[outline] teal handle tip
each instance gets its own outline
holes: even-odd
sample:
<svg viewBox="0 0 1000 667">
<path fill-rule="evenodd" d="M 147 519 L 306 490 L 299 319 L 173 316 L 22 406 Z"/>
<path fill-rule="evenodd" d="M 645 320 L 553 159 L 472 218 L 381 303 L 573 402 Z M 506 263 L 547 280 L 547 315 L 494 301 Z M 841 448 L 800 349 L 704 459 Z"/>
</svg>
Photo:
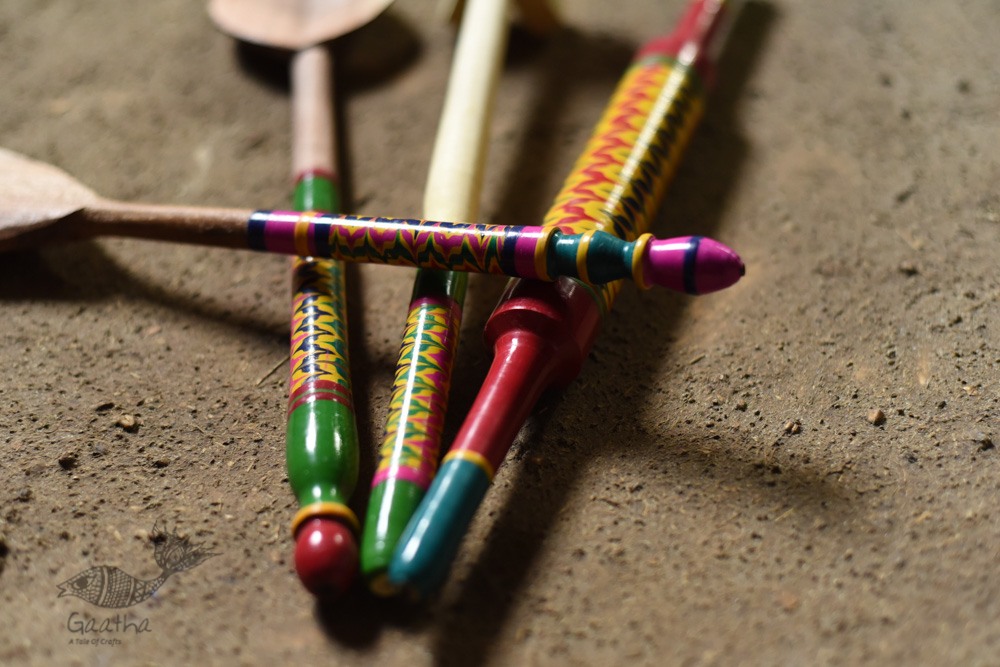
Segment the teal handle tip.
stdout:
<svg viewBox="0 0 1000 667">
<path fill-rule="evenodd" d="M 419 598 L 427 597 L 439 589 L 446 579 L 452 562 L 469 525 L 490 484 L 490 478 L 480 466 L 462 458 L 445 461 L 423 500 L 404 531 L 389 566 L 388 575 L 392 586 L 410 591 Z"/>
</svg>

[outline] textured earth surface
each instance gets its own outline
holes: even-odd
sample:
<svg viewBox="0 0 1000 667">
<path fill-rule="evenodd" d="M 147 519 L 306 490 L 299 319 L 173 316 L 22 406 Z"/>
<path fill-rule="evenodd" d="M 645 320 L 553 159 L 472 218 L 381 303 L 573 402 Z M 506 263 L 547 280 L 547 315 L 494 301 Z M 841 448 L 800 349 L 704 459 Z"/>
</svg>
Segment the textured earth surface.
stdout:
<svg viewBox="0 0 1000 667">
<path fill-rule="evenodd" d="M 288 528 L 295 506 L 284 473 L 285 368 L 289 296 L 286 258 L 113 239 L 0 255 L 0 662 L 10 665 L 215 664 L 451 665 L 456 664 L 995 664 L 1000 647 L 999 271 L 1000 235 L 1000 9 L 990 0 L 939 2 L 748 2 L 733 31 L 706 116 L 668 195 L 657 232 L 711 234 L 741 251 L 749 273 L 736 288 L 700 299 L 626 288 L 576 383 L 543 399 L 499 473 L 440 597 L 419 607 L 374 599 L 358 588 L 337 603 L 317 606 L 295 579 Z M 8 0 L 0 4 L 0 145 L 61 167 L 104 196 L 133 201 L 281 208 L 289 197 L 289 105 L 283 63 L 215 31 L 201 2 L 102 3 Z M 564 1 L 565 30 L 541 42 L 515 32 L 499 92 L 481 208 L 485 222 L 531 224 L 540 221 L 636 47 L 674 22 L 683 2 Z M 453 46 L 453 33 L 427 1 L 398 2 L 384 17 L 338 44 L 338 84 L 348 202 L 359 213 L 417 215 Z M 351 351 L 366 476 L 382 428 L 412 275 L 400 268 L 351 268 Z M 179 531 L 218 555 L 166 582 L 152 599 L 116 612 L 59 593 L 58 585 L 93 566 L 114 566 L 138 578 L 154 579 L 153 525 Z M 454 435 L 490 360 L 479 335 L 504 281 L 475 277 L 470 287 L 447 433 Z"/>
</svg>

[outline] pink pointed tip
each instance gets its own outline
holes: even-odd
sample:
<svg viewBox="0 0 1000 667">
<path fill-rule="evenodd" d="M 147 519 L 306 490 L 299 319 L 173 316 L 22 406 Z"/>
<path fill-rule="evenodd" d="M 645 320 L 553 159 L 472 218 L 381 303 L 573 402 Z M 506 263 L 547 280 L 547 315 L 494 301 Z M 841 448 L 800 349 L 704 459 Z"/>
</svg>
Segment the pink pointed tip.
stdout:
<svg viewBox="0 0 1000 667">
<path fill-rule="evenodd" d="M 649 244 L 644 269 L 645 277 L 650 284 L 692 294 L 704 294 L 720 290 L 735 284 L 745 274 L 745 267 L 741 259 L 733 250 L 714 240 L 696 236 L 653 241 Z"/>
<path fill-rule="evenodd" d="M 745 274 L 745 266 L 738 254 L 726 245 L 708 238 L 702 238 L 699 243 L 695 260 L 695 285 L 697 294 L 705 294 L 721 290 L 736 284 Z"/>
<path fill-rule="evenodd" d="M 316 517 L 306 521 L 298 530 L 294 557 L 297 574 L 305 587 L 316 596 L 338 596 L 348 589 L 356 575 L 359 561 L 357 542 L 351 530 L 341 522 L 325 517 Z"/>
</svg>

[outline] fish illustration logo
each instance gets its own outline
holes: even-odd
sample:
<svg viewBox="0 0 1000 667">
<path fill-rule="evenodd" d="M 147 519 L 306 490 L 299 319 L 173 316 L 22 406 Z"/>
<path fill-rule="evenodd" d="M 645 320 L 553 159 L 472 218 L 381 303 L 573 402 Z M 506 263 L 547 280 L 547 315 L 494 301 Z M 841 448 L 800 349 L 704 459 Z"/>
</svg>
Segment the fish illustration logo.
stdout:
<svg viewBox="0 0 1000 667">
<path fill-rule="evenodd" d="M 111 608 L 124 608 L 143 602 L 153 595 L 171 575 L 193 568 L 216 554 L 205 549 L 199 544 L 191 542 L 187 536 L 181 537 L 176 531 L 170 532 L 159 529 L 155 523 L 149 538 L 153 544 L 155 561 L 161 569 L 160 575 L 153 580 L 140 580 L 113 566 L 94 566 L 58 585 L 60 592 L 58 597 L 75 596 L 100 607 Z"/>
</svg>

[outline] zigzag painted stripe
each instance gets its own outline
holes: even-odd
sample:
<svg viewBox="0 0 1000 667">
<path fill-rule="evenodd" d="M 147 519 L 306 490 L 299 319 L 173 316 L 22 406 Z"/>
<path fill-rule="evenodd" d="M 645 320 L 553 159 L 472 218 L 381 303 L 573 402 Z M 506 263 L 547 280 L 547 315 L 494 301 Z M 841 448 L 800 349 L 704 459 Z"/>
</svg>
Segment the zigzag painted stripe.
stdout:
<svg viewBox="0 0 1000 667">
<path fill-rule="evenodd" d="M 440 222 L 411 219 L 391 219 L 376 217 L 337 217 L 311 212 L 294 213 L 257 210 L 248 221 L 248 246 L 254 249 L 307 256 L 330 257 L 335 256 L 345 261 L 374 261 L 380 263 L 445 270 L 501 274 L 509 274 L 515 270 L 518 248 L 534 247 L 539 235 L 519 226 L 506 226 L 499 229 L 493 225 Z M 462 229 L 463 234 L 448 233 Z"/>
<path fill-rule="evenodd" d="M 455 352 L 461 315 L 459 306 L 453 301 L 429 297 L 412 305 L 406 324 L 399 359 L 397 364 L 386 429 L 372 486 L 376 486 L 387 479 L 396 478 L 412 482 L 425 489 L 429 486 L 437 469 L 438 448 L 444 423 L 445 405 L 449 391 L 451 363 Z M 415 346 L 418 340 L 422 341 L 420 350 Z"/>
<path fill-rule="evenodd" d="M 289 391 L 289 413 L 301 404 L 317 400 L 332 400 L 352 408 L 351 387 L 348 362 L 346 321 L 337 314 L 344 312 L 344 305 L 338 297 L 343 294 L 343 269 L 339 262 L 310 258 L 296 258 L 293 270 L 295 292 L 292 305 L 291 348 L 291 375 Z"/>
<path fill-rule="evenodd" d="M 573 235 L 596 229 L 612 233 L 631 242 L 648 230 L 667 185 L 678 165 L 681 152 L 703 110 L 702 97 L 698 79 L 671 59 L 653 55 L 634 64 L 620 83 L 594 134 L 556 198 L 543 223 Z M 621 288 L 622 280 L 593 288 L 603 312 L 607 312 Z"/>
</svg>

